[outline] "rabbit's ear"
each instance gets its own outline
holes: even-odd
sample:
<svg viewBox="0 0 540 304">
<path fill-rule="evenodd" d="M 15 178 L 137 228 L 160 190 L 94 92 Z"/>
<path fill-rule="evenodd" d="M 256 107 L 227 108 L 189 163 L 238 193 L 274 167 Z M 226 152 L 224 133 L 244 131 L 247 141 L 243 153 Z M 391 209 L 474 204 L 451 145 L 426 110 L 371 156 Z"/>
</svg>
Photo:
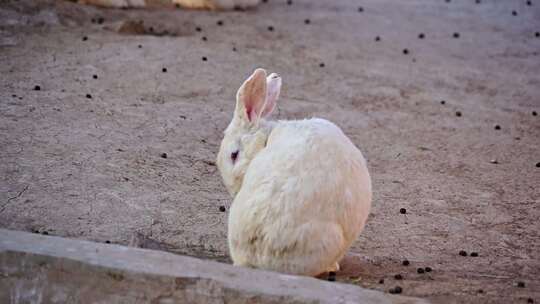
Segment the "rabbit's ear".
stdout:
<svg viewBox="0 0 540 304">
<path fill-rule="evenodd" d="M 277 73 L 273 73 L 266 78 L 267 85 L 267 90 L 266 99 L 263 111 L 261 115 L 262 117 L 266 117 L 270 115 L 273 111 L 275 107 L 277 101 L 279 97 L 281 86 L 281 78 Z"/>
<path fill-rule="evenodd" d="M 242 84 L 237 93 L 237 100 L 235 112 L 235 117 L 252 124 L 257 124 L 260 117 L 264 109 L 267 94 L 266 71 L 260 68 L 255 70 L 251 76 Z"/>
</svg>

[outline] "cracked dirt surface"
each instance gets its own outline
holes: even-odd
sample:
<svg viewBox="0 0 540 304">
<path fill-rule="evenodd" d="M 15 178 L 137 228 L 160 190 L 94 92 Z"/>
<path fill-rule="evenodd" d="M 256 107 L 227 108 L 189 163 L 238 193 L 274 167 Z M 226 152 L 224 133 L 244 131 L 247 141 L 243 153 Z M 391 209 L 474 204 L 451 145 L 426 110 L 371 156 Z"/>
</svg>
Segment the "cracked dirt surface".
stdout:
<svg viewBox="0 0 540 304">
<path fill-rule="evenodd" d="M 236 89 L 255 67 L 264 67 L 283 76 L 284 84 L 277 118 L 290 119 L 317 116 L 333 120 L 362 149 L 368 161 L 374 184 L 374 206 L 365 231 L 351 249 L 337 280 L 386 291 L 399 284 L 405 295 L 425 297 L 441 303 L 527 303 L 528 299 L 540 302 L 540 187 L 540 72 L 540 2 L 471 0 L 433 1 L 423 0 L 307 1 L 269 1 L 253 11 L 220 13 L 161 8 L 146 10 L 107 10 L 60 1 L 20 1 L 0 1 L 0 227 L 157 249 L 228 262 L 226 239 L 226 212 L 220 212 L 219 205 L 228 208 L 231 200 L 223 187 L 214 162 L 221 135 L 232 114 Z M 479 257 L 460 256 L 458 251 L 477 252 Z M 417 268 L 432 267 L 429 273 L 417 274 Z"/>
</svg>

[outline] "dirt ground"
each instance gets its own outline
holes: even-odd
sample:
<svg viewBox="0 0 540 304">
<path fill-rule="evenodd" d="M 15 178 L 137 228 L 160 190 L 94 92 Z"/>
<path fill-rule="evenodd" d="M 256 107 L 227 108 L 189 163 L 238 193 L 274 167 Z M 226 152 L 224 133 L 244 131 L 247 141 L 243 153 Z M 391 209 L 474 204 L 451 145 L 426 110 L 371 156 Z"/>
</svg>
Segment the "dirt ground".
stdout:
<svg viewBox="0 0 540 304">
<path fill-rule="evenodd" d="M 228 262 L 226 235 L 227 211 L 219 212 L 222 205 L 228 210 L 231 200 L 221 182 L 214 162 L 223 131 L 233 112 L 235 91 L 256 66 L 281 74 L 284 83 L 277 119 L 291 119 L 315 116 L 327 118 L 339 125 L 367 157 L 374 184 L 374 204 L 365 230 L 344 261 L 337 280 L 384 291 L 400 285 L 405 295 L 426 297 L 437 303 L 540 303 L 540 116 L 540 10 L 540 1 L 450 0 L 372 0 L 354 1 L 292 0 L 269 0 L 253 11 L 220 13 L 161 8 L 146 10 L 107 10 L 61 1 L 0 1 L 0 227 L 163 250 Z M 430 266 L 431 273 L 416 272 Z"/>
</svg>

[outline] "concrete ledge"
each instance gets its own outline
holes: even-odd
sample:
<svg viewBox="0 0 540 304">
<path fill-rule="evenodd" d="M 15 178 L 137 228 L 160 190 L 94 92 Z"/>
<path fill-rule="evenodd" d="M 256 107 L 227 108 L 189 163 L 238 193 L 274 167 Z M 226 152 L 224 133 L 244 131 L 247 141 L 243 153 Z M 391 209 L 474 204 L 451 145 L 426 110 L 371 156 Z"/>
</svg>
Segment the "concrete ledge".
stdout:
<svg viewBox="0 0 540 304">
<path fill-rule="evenodd" d="M 164 252 L 82 241 L 0 229 L 0 303 L 210 303 L 428 303 L 423 300 L 387 294 L 350 285 L 327 282 L 311 278 L 292 276 L 270 272 L 234 267 L 230 265 L 171 254 Z"/>
</svg>

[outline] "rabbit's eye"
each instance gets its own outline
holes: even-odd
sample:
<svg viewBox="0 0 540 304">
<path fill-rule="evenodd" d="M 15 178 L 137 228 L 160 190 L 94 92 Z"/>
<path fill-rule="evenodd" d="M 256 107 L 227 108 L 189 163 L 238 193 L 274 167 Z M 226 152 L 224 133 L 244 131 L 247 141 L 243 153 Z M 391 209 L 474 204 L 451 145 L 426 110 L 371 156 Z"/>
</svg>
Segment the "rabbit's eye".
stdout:
<svg viewBox="0 0 540 304">
<path fill-rule="evenodd" d="M 234 164 L 238 156 L 239 152 L 238 150 L 232 153 L 231 154 L 231 159 Z"/>
</svg>

